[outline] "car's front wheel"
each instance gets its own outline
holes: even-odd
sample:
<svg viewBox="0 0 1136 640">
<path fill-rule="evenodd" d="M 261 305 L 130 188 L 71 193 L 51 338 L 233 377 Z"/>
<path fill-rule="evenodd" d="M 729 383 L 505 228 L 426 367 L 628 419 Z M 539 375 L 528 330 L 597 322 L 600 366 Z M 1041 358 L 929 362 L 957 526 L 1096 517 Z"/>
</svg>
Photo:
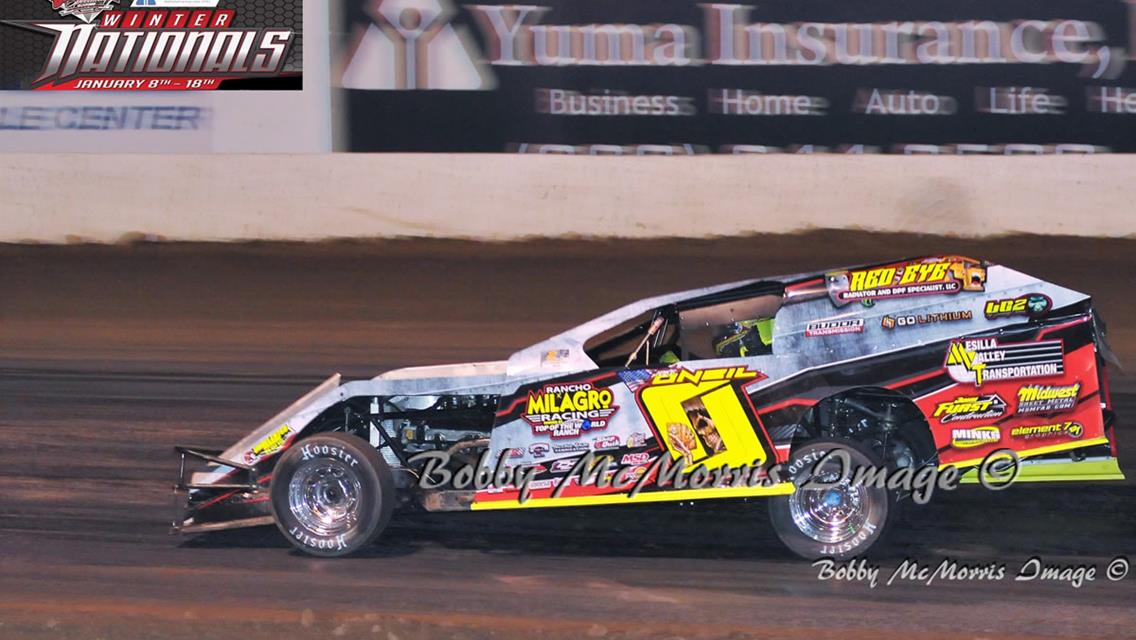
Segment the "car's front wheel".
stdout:
<svg viewBox="0 0 1136 640">
<path fill-rule="evenodd" d="M 270 493 L 273 513 L 278 527 L 292 544 L 306 553 L 327 557 L 347 555 L 372 542 L 389 522 L 396 498 L 390 468 L 370 444 L 355 436 L 339 433 L 327 433 L 301 440 L 282 455 L 274 470 Z"/>
<path fill-rule="evenodd" d="M 779 538 L 795 553 L 809 559 L 828 557 L 840 560 L 862 555 L 882 536 L 895 512 L 895 494 L 887 488 L 852 482 L 855 470 L 860 467 L 881 468 L 881 462 L 869 449 L 851 441 L 833 438 L 811 441 L 794 449 L 786 466 L 796 489 L 791 495 L 772 497 L 769 511 L 774 528 Z M 848 466 L 846 475 L 841 472 L 846 461 Z M 831 455 L 835 451 L 841 455 Z"/>
</svg>

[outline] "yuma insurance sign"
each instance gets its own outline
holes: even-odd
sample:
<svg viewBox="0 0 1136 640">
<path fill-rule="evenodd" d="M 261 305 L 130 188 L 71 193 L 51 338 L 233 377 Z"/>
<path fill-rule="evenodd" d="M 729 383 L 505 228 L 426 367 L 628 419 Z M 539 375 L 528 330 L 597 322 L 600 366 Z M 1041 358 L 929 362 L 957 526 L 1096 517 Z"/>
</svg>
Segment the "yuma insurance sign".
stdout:
<svg viewBox="0 0 1136 640">
<path fill-rule="evenodd" d="M 857 152 L 906 153 L 1089 153 L 1136 150 L 1136 137 L 1127 119 L 1136 115 L 1136 76 L 1130 68 L 1136 31 L 1136 0 L 1090 0 L 1083 2 L 875 2 L 857 6 L 832 0 L 743 4 L 632 0 L 618 3 L 578 0 L 540 4 L 450 4 L 443 0 L 343 0 L 339 85 L 343 90 L 347 147 L 362 150 L 511 151 L 547 153 Z"/>
</svg>

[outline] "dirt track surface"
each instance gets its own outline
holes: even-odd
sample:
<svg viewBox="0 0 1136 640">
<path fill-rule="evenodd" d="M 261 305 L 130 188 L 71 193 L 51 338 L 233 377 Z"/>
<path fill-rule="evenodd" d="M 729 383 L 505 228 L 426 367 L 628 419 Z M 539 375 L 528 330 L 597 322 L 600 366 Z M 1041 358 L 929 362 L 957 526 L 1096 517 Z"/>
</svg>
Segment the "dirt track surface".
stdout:
<svg viewBox="0 0 1136 640">
<path fill-rule="evenodd" d="M 907 558 L 934 565 L 948 557 L 968 565 L 1004 564 L 1009 577 L 1001 581 L 867 584 L 817 580 L 817 569 L 787 554 L 769 531 L 761 505 L 735 503 L 401 517 L 373 550 L 349 560 L 317 560 L 293 553 L 272 528 L 180 539 L 168 536 L 175 443 L 225 446 L 334 371 L 361 378 L 398 366 L 496 358 L 634 298 L 717 282 L 936 252 L 978 255 L 1093 295 L 1122 361 L 1136 364 L 1136 241 L 1017 238 L 978 242 L 925 237 L 819 233 L 798 237 L 711 241 L 606 242 L 562 241 L 501 245 L 417 241 L 321 245 L 142 245 L 123 247 L 0 247 L 0 638 L 471 638 L 820 638 L 1136 637 L 1136 568 L 1119 583 L 1103 579 L 1104 566 L 1118 554 L 1136 562 L 1136 483 L 1018 487 L 1000 493 L 962 489 L 929 506 L 907 510 L 889 545 L 873 558 L 885 580 Z M 1009 578 L 1033 554 L 1050 563 L 1096 565 L 1098 578 L 1077 590 L 1065 583 L 1017 582 Z M 1136 438 L 1122 426 L 1136 422 L 1136 385 L 1132 376 L 1116 376 L 1112 382 L 1121 422 L 1121 461 L 1129 478 L 1136 478 Z"/>
</svg>

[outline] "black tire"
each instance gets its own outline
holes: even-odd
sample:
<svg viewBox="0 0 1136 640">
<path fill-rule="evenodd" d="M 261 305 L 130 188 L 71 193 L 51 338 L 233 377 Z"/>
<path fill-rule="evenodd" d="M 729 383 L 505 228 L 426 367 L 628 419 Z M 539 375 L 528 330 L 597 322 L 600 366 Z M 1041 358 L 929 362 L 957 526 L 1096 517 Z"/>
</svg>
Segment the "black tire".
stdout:
<svg viewBox="0 0 1136 640">
<path fill-rule="evenodd" d="M 853 471 L 862 465 L 882 469 L 882 462 L 867 448 L 855 442 L 833 438 L 824 438 L 804 443 L 793 450 L 785 467 L 797 489 L 792 495 L 772 497 L 769 507 L 771 521 L 778 536 L 791 551 L 807 559 L 829 558 L 844 560 L 865 554 L 882 536 L 896 515 L 896 494 L 885 487 L 878 487 L 862 484 L 854 486 L 847 483 L 835 489 L 803 487 L 813 476 L 814 470 L 830 451 L 840 449 L 847 453 Z M 819 479 L 829 478 L 842 464 L 829 459 L 819 471 L 826 474 Z"/>
<path fill-rule="evenodd" d="M 387 525 L 394 509 L 396 498 L 391 470 L 376 450 L 367 442 L 355 436 L 341 433 L 325 433 L 301 440 L 282 455 L 275 468 L 270 491 L 273 516 L 279 529 L 294 546 L 308 554 L 325 557 L 336 557 L 348 555 L 371 543 Z"/>
</svg>

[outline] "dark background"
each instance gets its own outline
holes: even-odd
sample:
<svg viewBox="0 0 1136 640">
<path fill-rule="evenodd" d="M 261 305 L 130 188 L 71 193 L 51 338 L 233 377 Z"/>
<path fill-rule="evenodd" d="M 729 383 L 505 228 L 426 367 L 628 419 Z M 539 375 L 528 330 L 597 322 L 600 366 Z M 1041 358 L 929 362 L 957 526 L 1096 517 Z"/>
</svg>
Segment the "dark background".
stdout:
<svg viewBox="0 0 1136 640">
<path fill-rule="evenodd" d="M 1118 78 L 1083 78 L 1080 64 L 1039 64 L 763 66 L 623 67 L 521 67 L 488 65 L 499 82 L 494 91 L 384 91 L 338 90 L 336 98 L 344 118 L 337 136 L 343 150 L 497 152 L 512 150 L 515 143 L 608 144 L 693 144 L 710 153 L 727 144 L 756 144 L 773 146 L 862 144 L 879 146 L 881 152 L 896 152 L 892 145 L 911 143 L 953 144 L 976 143 L 1094 144 L 1116 152 L 1136 152 L 1136 116 L 1086 112 L 1086 88 L 1102 86 L 1136 87 L 1136 71 L 1129 65 Z M 1098 23 L 1105 33 L 1114 56 L 1130 49 L 1127 5 L 1119 0 L 1052 1 L 1014 0 L 996 3 L 959 0 L 851 3 L 834 0 L 783 0 L 753 4 L 748 22 L 859 22 L 1076 19 Z M 537 4 L 550 7 L 540 24 L 674 23 L 694 26 L 702 34 L 698 55 L 705 53 L 706 27 L 702 8 L 691 0 L 543 0 Z M 688 117 L 628 116 L 552 116 L 534 112 L 536 88 L 562 88 L 585 92 L 604 89 L 631 94 L 673 94 L 693 97 L 699 115 Z M 707 89 L 737 88 L 769 94 L 823 95 L 830 102 L 825 116 L 726 116 L 707 113 Z M 850 113 L 857 88 L 925 91 L 957 98 L 958 112 L 948 116 L 887 116 Z M 1069 100 L 1063 115 L 1022 116 L 978 113 L 975 109 L 975 89 L 980 86 L 1030 86 L 1044 88 Z M 355 33 L 372 23 L 360 0 L 339 0 L 338 33 L 333 34 L 333 83 L 337 83 L 342 55 Z M 485 52 L 484 36 L 467 8 L 454 1 L 457 11 L 450 24 L 463 27 Z"/>
</svg>

